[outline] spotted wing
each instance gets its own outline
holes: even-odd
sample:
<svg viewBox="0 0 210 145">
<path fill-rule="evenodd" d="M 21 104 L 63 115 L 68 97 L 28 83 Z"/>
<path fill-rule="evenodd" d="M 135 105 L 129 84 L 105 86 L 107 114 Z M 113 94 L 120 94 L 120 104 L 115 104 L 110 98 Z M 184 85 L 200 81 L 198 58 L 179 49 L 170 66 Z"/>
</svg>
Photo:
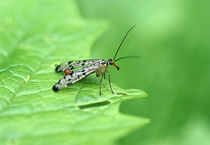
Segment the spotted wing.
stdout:
<svg viewBox="0 0 210 145">
<path fill-rule="evenodd" d="M 66 70 L 71 70 L 82 67 L 90 66 L 94 64 L 103 62 L 105 60 L 101 59 L 90 59 L 88 60 L 78 60 L 65 62 L 57 66 L 55 69 L 56 72 L 64 72 Z"/>
<path fill-rule="evenodd" d="M 96 63 L 94 64 L 93 64 L 89 66 L 85 67 L 74 72 L 65 76 L 58 81 L 53 87 L 52 89 L 55 91 L 59 91 L 59 90 L 67 87 L 83 79 L 89 75 L 93 73 L 99 68 L 101 67 L 101 63 Z"/>
</svg>

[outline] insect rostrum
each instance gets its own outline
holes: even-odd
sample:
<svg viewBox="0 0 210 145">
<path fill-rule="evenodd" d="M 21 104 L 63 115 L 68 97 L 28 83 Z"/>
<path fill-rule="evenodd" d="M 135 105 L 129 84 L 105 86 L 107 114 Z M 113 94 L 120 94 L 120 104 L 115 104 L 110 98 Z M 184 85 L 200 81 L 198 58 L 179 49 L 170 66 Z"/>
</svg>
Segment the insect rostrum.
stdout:
<svg viewBox="0 0 210 145">
<path fill-rule="evenodd" d="M 137 56 L 129 56 L 123 57 L 116 59 L 116 57 L 124 41 L 128 34 L 135 26 L 134 24 L 134 26 L 130 28 L 124 37 L 119 46 L 113 58 L 114 59 L 110 59 L 107 61 L 103 59 L 96 59 L 82 60 L 78 60 L 65 62 L 57 66 L 55 69 L 56 72 L 64 72 L 65 76 L 62 78 L 52 87 L 53 91 L 57 92 L 58 91 L 61 89 L 65 88 L 85 78 L 91 74 L 96 72 L 96 76 L 99 77 L 101 76 L 100 87 L 100 96 L 101 94 L 101 86 L 104 76 L 106 72 L 109 76 L 109 85 L 112 92 L 113 93 L 114 93 L 111 86 L 110 74 L 107 69 L 108 69 L 109 64 L 115 66 L 119 71 L 119 67 L 115 64 L 116 61 L 127 58 L 137 58 Z M 74 72 L 74 69 L 78 69 L 76 70 Z"/>
</svg>

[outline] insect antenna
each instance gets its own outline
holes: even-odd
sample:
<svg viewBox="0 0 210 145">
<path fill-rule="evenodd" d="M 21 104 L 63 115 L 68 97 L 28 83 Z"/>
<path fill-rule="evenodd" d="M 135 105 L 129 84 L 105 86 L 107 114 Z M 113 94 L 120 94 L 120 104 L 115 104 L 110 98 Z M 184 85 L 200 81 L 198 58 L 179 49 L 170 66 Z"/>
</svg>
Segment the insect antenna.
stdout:
<svg viewBox="0 0 210 145">
<path fill-rule="evenodd" d="M 135 26 L 135 25 L 131 27 L 127 32 L 120 44 L 117 50 L 117 52 L 116 52 L 114 57 L 113 60 L 114 61 L 123 43 L 129 33 Z"/>
<path fill-rule="evenodd" d="M 115 62 L 122 59 L 133 58 L 141 59 L 140 58 L 142 57 L 138 56 L 124 56 L 126 57 L 121 57 L 115 60 Z"/>
</svg>

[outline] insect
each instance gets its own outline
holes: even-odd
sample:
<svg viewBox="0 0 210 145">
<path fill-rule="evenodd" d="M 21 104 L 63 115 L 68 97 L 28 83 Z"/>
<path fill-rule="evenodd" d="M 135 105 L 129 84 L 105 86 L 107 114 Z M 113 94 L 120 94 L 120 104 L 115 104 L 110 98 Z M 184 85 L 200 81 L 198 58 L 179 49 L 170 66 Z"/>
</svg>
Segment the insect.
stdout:
<svg viewBox="0 0 210 145">
<path fill-rule="evenodd" d="M 110 59 L 107 61 L 103 59 L 98 59 L 78 60 L 65 62 L 57 66 L 55 69 L 56 72 L 64 72 L 65 76 L 62 78 L 52 87 L 53 91 L 57 92 L 58 91 L 61 89 L 68 87 L 92 74 L 95 72 L 97 77 L 100 77 L 101 75 L 100 84 L 100 96 L 101 94 L 101 89 L 103 78 L 105 79 L 105 74 L 106 72 L 109 76 L 109 86 L 111 90 L 111 91 L 114 95 L 114 92 L 112 88 L 111 84 L 110 71 L 109 73 L 107 69 L 108 69 L 109 65 L 111 65 L 117 68 L 117 70 L 121 69 L 114 63 L 122 59 L 129 58 L 138 58 L 138 56 L 127 56 L 116 59 L 116 57 L 124 41 L 129 33 L 135 26 L 135 25 L 129 29 L 121 42 L 113 58 L 114 59 Z"/>
</svg>

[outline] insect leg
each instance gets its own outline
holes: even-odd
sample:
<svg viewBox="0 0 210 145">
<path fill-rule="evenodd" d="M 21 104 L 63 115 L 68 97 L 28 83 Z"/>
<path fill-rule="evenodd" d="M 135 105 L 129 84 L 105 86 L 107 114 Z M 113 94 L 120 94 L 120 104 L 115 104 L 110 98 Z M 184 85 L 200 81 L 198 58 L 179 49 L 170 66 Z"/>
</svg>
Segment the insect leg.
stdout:
<svg viewBox="0 0 210 145">
<path fill-rule="evenodd" d="M 104 80 L 106 77 L 105 76 L 105 72 L 104 75 Z"/>
<path fill-rule="evenodd" d="M 112 93 L 114 94 L 114 92 L 112 88 L 111 83 L 110 72 L 106 71 L 108 73 L 109 77 L 109 85 Z"/>
<path fill-rule="evenodd" d="M 100 97 L 101 95 L 101 88 L 104 75 L 104 73 L 101 77 L 100 86 Z"/>
</svg>

